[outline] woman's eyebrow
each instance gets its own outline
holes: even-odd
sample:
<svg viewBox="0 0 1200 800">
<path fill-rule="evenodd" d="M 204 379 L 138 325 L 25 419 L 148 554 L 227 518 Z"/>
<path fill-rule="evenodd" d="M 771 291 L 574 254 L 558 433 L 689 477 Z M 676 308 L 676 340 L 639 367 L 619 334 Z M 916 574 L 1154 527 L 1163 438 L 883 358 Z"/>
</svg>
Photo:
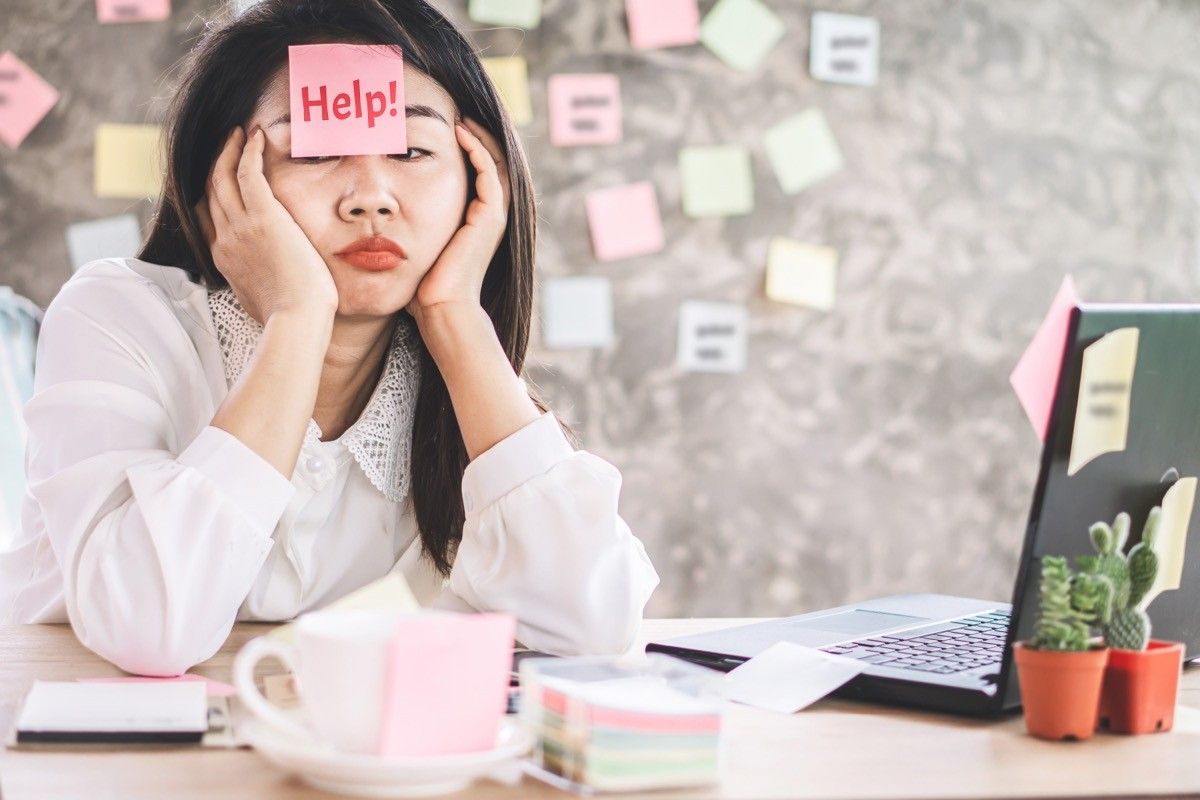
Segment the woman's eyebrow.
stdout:
<svg viewBox="0 0 1200 800">
<path fill-rule="evenodd" d="M 406 118 L 415 117 L 424 117 L 439 120 L 450 127 L 450 124 L 442 114 L 431 106 L 421 104 L 406 106 Z M 267 125 L 268 129 L 279 124 L 290 124 L 290 112 L 282 115 Z"/>
</svg>

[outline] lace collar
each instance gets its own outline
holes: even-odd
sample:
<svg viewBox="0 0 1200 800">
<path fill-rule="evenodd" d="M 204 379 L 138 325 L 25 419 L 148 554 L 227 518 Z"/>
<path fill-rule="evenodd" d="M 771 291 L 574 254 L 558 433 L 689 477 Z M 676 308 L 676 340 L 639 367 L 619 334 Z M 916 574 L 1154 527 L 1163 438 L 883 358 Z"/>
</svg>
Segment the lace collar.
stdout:
<svg viewBox="0 0 1200 800">
<path fill-rule="evenodd" d="M 413 423 L 419 379 L 419 364 L 415 347 L 417 334 L 409 320 L 402 316 L 397 323 L 382 375 L 362 414 L 338 439 L 354 457 L 371 483 L 389 500 L 399 502 L 407 496 L 410 485 L 409 472 Z M 208 292 L 208 301 L 224 363 L 227 385 L 232 386 L 252 356 L 263 328 L 239 303 L 230 288 Z M 304 441 L 305 447 L 319 442 L 322 433 L 315 420 L 310 419 Z"/>
</svg>

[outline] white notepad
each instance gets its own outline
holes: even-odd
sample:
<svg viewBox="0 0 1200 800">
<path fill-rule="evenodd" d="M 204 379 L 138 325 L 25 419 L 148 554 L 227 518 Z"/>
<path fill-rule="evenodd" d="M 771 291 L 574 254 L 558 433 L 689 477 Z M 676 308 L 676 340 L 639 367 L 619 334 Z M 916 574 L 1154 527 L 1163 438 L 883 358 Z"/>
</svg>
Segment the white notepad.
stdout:
<svg viewBox="0 0 1200 800">
<path fill-rule="evenodd" d="M 208 704 L 204 682 L 155 683 L 89 683 L 36 681 L 27 695 L 16 723 L 17 742 L 80 742 L 103 741 L 138 742 L 199 742 L 207 730 Z"/>
</svg>

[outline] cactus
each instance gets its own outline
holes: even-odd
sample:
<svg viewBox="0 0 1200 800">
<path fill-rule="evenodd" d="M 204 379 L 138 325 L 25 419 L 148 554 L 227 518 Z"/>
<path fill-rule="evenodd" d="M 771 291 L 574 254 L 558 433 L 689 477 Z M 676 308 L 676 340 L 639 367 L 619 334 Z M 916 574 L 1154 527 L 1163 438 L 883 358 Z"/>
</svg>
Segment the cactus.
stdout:
<svg viewBox="0 0 1200 800">
<path fill-rule="evenodd" d="M 1040 613 L 1030 646 L 1036 649 L 1067 651 L 1086 651 L 1092 644 L 1091 627 L 1097 623 L 1099 611 L 1110 606 L 1111 592 L 1107 580 L 1099 576 L 1087 574 L 1074 574 L 1063 557 L 1046 555 L 1041 560 L 1040 597 Z"/>
<path fill-rule="evenodd" d="M 1157 577 L 1158 559 L 1153 547 L 1162 511 L 1160 506 L 1155 506 L 1147 517 L 1140 542 L 1126 555 L 1122 551 L 1129 534 L 1130 516 L 1122 511 L 1112 524 L 1098 522 L 1089 527 L 1089 537 L 1097 555 L 1080 557 L 1076 562 L 1081 575 L 1109 583 L 1110 590 L 1106 609 L 1101 607 L 1097 620 L 1108 645 L 1117 649 L 1144 650 L 1149 642 L 1151 623 L 1144 607 L 1147 594 Z"/>
</svg>

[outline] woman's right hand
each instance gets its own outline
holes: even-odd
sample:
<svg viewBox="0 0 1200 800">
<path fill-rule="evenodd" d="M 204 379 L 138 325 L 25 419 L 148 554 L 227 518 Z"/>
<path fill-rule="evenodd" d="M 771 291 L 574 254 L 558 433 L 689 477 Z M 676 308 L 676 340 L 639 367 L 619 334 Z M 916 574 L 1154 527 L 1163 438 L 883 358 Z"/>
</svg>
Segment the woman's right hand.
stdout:
<svg viewBox="0 0 1200 800">
<path fill-rule="evenodd" d="M 216 267 L 226 278 L 239 302 L 262 325 L 278 311 L 304 310 L 333 313 L 339 304 L 336 286 L 324 260 L 288 211 L 273 194 L 263 172 L 264 131 L 256 129 L 246 142 L 245 132 L 239 126 L 231 132 L 210 173 L 205 194 L 196 207 Z"/>
</svg>

